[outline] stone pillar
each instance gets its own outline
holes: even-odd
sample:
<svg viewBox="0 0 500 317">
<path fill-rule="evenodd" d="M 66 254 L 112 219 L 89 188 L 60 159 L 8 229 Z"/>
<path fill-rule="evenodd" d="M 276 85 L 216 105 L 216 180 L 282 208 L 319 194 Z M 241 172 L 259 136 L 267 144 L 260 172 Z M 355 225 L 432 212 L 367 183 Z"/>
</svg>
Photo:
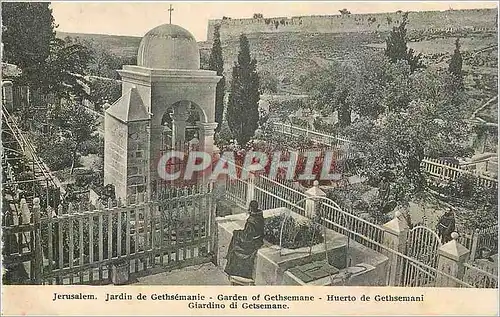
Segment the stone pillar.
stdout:
<svg viewBox="0 0 500 317">
<path fill-rule="evenodd" d="M 389 248 L 404 254 L 406 251 L 406 245 L 409 229 L 408 225 L 401 212 L 397 211 L 394 218 L 390 221 L 383 225 L 384 233 L 383 240 L 383 244 Z M 398 286 L 401 276 L 403 268 L 403 263 L 397 258 L 399 257 L 386 249 L 381 252 L 389 258 L 388 264 L 389 266 L 388 270 L 387 283 L 388 286 Z"/>
<path fill-rule="evenodd" d="M 198 150 L 209 154 L 213 159 L 214 155 L 219 154 L 214 152 L 215 148 L 214 141 L 215 128 L 219 125 L 215 122 L 210 123 L 196 122 L 199 130 L 199 143 Z M 204 185 L 210 181 L 210 176 L 212 169 L 210 166 L 210 172 L 203 173 L 203 181 Z"/>
<path fill-rule="evenodd" d="M 313 183 L 313 187 L 312 187 L 305 192 L 305 193 L 308 198 L 306 199 L 305 212 L 305 216 L 311 219 L 315 216 L 317 208 L 319 208 L 321 202 L 319 197 L 326 197 L 326 193 L 319 188 L 319 183 L 316 179 Z"/>
<path fill-rule="evenodd" d="M 215 145 L 214 144 L 214 138 L 215 130 L 218 124 L 219 123 L 213 122 L 207 123 L 201 122 L 197 122 L 197 124 L 199 131 L 199 147 L 200 151 L 203 151 L 212 155 L 216 149 Z"/>
<path fill-rule="evenodd" d="M 438 248 L 438 270 L 459 279 L 463 278 L 465 271 L 464 264 L 467 260 L 469 256 L 469 250 L 457 241 L 458 233 L 454 232 L 452 234 L 452 240 Z M 436 278 L 436 287 L 458 287 L 459 285 L 458 281 L 453 280 L 446 276 L 438 274 Z"/>
<path fill-rule="evenodd" d="M 174 108 L 174 112 L 171 114 L 172 122 L 172 149 L 180 149 L 180 146 L 184 146 L 185 142 L 185 138 L 186 122 L 189 116 L 189 110 L 185 104 L 181 104 Z"/>
</svg>

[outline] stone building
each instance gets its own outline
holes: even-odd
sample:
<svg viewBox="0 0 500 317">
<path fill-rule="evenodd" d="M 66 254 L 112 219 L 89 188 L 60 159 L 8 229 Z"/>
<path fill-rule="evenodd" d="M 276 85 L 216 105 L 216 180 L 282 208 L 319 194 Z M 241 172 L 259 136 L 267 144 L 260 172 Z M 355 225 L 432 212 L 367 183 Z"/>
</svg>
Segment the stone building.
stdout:
<svg viewBox="0 0 500 317">
<path fill-rule="evenodd" d="M 151 195 L 159 178 L 158 163 L 164 151 L 175 149 L 182 150 L 189 140 L 185 139 L 187 120 L 190 115 L 190 110 L 196 112 L 196 117 L 200 119 L 195 123 L 200 150 L 210 153 L 214 151 L 214 131 L 216 127 L 214 110 L 216 85 L 220 78 L 214 71 L 200 70 L 200 55 L 197 42 L 191 33 L 179 26 L 171 24 L 165 24 L 154 28 L 145 34 L 139 46 L 137 65 L 126 65 L 118 71 L 122 78 L 122 97 L 105 110 L 104 182 L 115 186 L 116 197 L 124 200 L 141 193 Z M 164 125 L 166 121 L 171 123 L 170 129 Z"/>
</svg>

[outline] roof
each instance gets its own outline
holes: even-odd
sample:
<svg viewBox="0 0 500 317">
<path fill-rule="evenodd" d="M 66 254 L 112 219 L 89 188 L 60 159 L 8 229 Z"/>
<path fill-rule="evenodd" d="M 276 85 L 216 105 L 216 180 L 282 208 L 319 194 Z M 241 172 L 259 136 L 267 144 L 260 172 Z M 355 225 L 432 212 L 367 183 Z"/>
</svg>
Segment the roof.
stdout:
<svg viewBox="0 0 500 317">
<path fill-rule="evenodd" d="M 113 104 L 105 112 L 110 115 L 123 122 L 129 122 L 149 120 L 151 115 L 147 110 L 140 95 L 139 94 L 136 87 L 133 87 L 125 93 Z"/>
<path fill-rule="evenodd" d="M 160 69 L 181 69 L 198 70 L 200 67 L 200 54 L 198 44 L 191 33 L 178 25 L 170 24 L 164 24 L 154 28 L 145 34 L 140 44 L 138 52 L 137 65 L 149 68 Z"/>
<path fill-rule="evenodd" d="M 180 26 L 173 24 L 163 24 L 152 29 L 146 33 L 144 37 L 158 37 L 166 39 L 183 39 L 190 40 L 196 42 L 194 36 L 188 31 Z"/>
</svg>

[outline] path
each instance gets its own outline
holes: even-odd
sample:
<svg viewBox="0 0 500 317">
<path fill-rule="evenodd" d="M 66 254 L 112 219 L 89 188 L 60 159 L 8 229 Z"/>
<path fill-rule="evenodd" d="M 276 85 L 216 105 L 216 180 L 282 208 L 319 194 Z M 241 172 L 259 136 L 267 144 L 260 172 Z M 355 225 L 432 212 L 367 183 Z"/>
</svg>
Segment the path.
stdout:
<svg viewBox="0 0 500 317">
<path fill-rule="evenodd" d="M 155 274 L 137 278 L 137 281 L 132 283 L 132 285 L 230 285 L 227 276 L 211 262 L 198 265 L 192 266 L 167 272 Z"/>
</svg>

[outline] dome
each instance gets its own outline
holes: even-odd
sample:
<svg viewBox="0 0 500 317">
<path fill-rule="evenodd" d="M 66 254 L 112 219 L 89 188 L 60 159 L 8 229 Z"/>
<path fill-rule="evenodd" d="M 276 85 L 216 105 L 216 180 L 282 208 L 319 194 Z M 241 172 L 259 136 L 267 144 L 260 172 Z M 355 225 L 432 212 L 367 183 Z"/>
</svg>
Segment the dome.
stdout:
<svg viewBox="0 0 500 317">
<path fill-rule="evenodd" d="M 138 54 L 137 65 L 143 67 L 159 69 L 181 69 L 198 70 L 200 66 L 200 54 L 198 45 L 194 37 L 190 32 L 179 26 L 171 24 L 164 24 L 154 28 L 145 34 L 140 43 Z"/>
</svg>

